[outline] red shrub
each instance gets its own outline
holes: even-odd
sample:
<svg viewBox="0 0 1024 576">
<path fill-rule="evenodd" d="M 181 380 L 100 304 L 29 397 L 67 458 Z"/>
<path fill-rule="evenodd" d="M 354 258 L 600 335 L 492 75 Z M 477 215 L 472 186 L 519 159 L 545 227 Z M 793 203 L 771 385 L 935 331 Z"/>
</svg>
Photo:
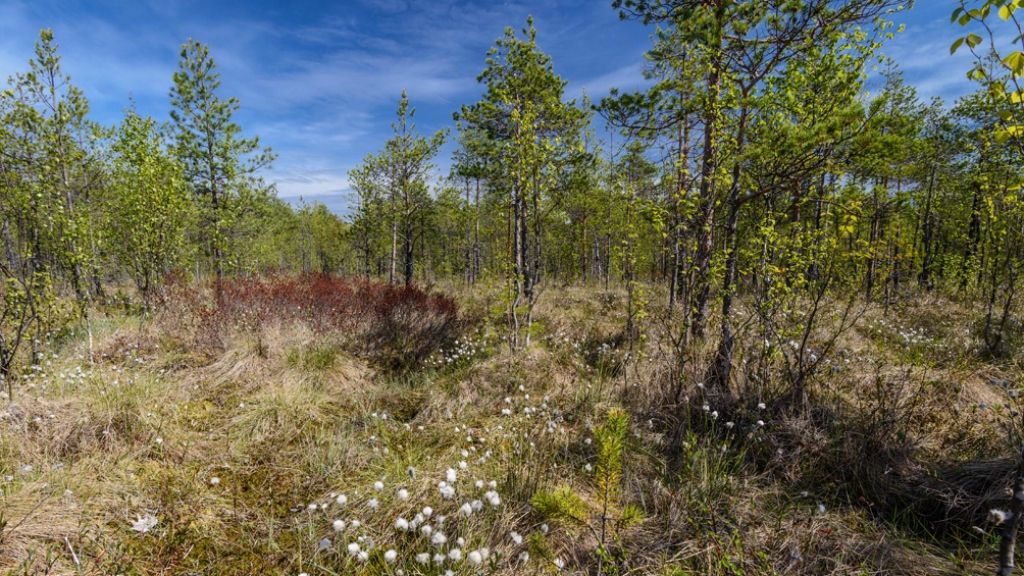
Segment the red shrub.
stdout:
<svg viewBox="0 0 1024 576">
<path fill-rule="evenodd" d="M 356 351 L 365 354 L 382 367 L 394 370 L 414 368 L 431 354 L 451 341 L 455 336 L 459 324 L 457 303 L 446 296 L 428 293 L 416 287 L 397 286 L 365 280 L 354 280 L 324 275 L 305 275 L 296 277 L 244 278 L 223 280 L 221 302 L 200 312 L 200 326 L 210 335 L 222 336 L 228 330 L 254 331 L 267 322 L 290 321 L 301 322 L 319 334 L 332 334 L 341 337 Z"/>
</svg>

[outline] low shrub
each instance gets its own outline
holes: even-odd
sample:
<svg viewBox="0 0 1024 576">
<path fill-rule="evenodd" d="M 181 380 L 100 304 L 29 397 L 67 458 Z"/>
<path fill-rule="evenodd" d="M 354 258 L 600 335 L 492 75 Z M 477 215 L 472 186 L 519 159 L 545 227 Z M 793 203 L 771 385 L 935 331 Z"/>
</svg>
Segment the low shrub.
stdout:
<svg viewBox="0 0 1024 576">
<path fill-rule="evenodd" d="M 400 286 L 360 279 L 356 280 L 324 275 L 304 275 L 292 277 L 240 278 L 222 281 L 220 301 L 197 310 L 198 336 L 208 342 L 223 342 L 225 336 L 234 331 L 257 332 L 265 325 L 276 322 L 304 324 L 319 336 L 334 337 L 353 352 L 363 355 L 380 368 L 391 371 L 403 371 L 420 366 L 427 357 L 454 341 L 461 323 L 456 302 L 443 295 L 429 293 L 414 286 Z"/>
</svg>

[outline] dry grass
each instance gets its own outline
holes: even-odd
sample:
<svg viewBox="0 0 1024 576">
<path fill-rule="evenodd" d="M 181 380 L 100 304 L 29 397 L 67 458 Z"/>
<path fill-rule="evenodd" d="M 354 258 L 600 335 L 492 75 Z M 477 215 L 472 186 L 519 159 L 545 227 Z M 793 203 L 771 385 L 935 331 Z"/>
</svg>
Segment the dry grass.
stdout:
<svg viewBox="0 0 1024 576">
<path fill-rule="evenodd" d="M 713 350 L 709 342 L 689 350 L 692 365 L 678 374 L 669 340 L 673 326 L 655 304 L 633 357 L 623 354 L 624 292 L 586 288 L 548 289 L 539 302 L 534 347 L 513 360 L 499 343 L 498 292 L 491 287 L 465 293 L 460 302 L 475 331 L 472 358 L 397 375 L 377 370 L 343 335 L 317 330 L 295 318 L 223 333 L 216 347 L 204 347 L 193 322 L 179 315 L 140 322 L 138 318 L 107 316 L 94 336 L 93 363 L 81 339 L 71 342 L 20 387 L 0 422 L 0 514 L 0 572 L 15 574 L 300 574 L 439 574 L 450 568 L 461 574 L 540 574 L 558 571 L 597 573 L 595 535 L 539 514 L 529 503 L 536 491 L 568 484 L 595 510 L 602 504 L 593 473 L 593 428 L 613 405 L 629 408 L 632 425 L 621 485 L 622 501 L 640 507 L 643 517 L 607 545 L 619 574 L 821 574 L 957 574 L 983 572 L 990 564 L 992 538 L 972 530 L 988 504 L 997 502 L 1007 474 L 996 407 L 1006 396 L 994 382 L 1014 379 L 1013 363 L 994 363 L 972 354 L 970 341 L 947 347 L 972 311 L 935 302 L 866 315 L 866 326 L 844 335 L 835 352 L 836 369 L 815 379 L 808 411 L 757 409 L 755 403 L 780 385 L 737 378 L 740 408 L 716 421 L 702 410 L 701 367 Z M 463 537 L 463 561 L 422 567 L 413 554 L 438 549 L 393 527 L 397 518 L 411 520 L 427 505 L 452 542 Z M 461 504 L 484 499 L 491 480 L 502 502 L 462 517 Z M 449 467 L 458 471 L 457 496 L 445 500 L 437 488 Z M 899 344 L 899 330 L 910 326 L 936 335 L 927 342 Z M 131 529 L 135 519 L 150 513 L 158 523 L 145 535 Z M 465 556 L 486 546 L 493 554 L 477 569 Z M 335 533 L 333 520 L 361 520 L 361 528 Z M 347 554 L 349 542 L 371 550 L 365 562 Z M 399 556 L 395 564 L 385 562 L 384 551 L 394 548 Z M 942 509 L 944 525 L 928 512 Z"/>
</svg>

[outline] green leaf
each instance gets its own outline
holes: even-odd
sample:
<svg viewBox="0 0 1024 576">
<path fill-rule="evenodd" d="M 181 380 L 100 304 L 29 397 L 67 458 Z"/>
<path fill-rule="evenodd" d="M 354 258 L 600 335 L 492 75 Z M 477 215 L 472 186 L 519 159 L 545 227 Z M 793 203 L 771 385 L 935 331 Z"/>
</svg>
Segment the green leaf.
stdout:
<svg viewBox="0 0 1024 576">
<path fill-rule="evenodd" d="M 950 55 L 955 54 L 958 49 L 963 45 L 965 39 L 961 37 L 961 38 L 956 39 L 953 43 L 950 48 Z"/>
<path fill-rule="evenodd" d="M 970 32 L 965 38 L 965 42 L 970 48 L 974 48 L 982 42 L 982 38 L 976 34 Z"/>
<path fill-rule="evenodd" d="M 1008 67 L 1015 76 L 1020 76 L 1024 75 L 1024 52 L 1020 51 L 1016 51 L 1006 56 L 1003 60 L 1004 65 Z"/>
</svg>

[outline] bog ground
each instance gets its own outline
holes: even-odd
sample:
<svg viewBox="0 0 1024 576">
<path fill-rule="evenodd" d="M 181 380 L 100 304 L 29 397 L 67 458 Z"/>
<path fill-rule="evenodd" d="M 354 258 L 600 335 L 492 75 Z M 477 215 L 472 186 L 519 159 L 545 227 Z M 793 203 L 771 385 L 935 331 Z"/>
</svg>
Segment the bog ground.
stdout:
<svg viewBox="0 0 1024 576">
<path fill-rule="evenodd" d="M 501 291 L 450 287 L 460 310 L 443 331 L 436 316 L 451 312 L 442 295 L 417 297 L 415 308 L 397 311 L 384 294 L 371 305 L 363 302 L 390 286 L 317 278 L 232 284 L 232 310 L 189 312 L 201 288 L 183 287 L 145 319 L 108 309 L 95 315 L 92 349 L 82 333 L 69 334 L 26 378 L 0 420 L 3 524 L 0 565 L 12 574 L 545 574 L 964 574 L 993 563 L 996 535 L 986 515 L 1014 461 L 978 461 L 977 455 L 999 453 L 1004 437 L 997 415 L 1009 398 L 1000 384 L 1009 374 L 971 355 L 973 336 L 958 328 L 961 309 L 946 301 L 869 312 L 863 326 L 847 334 L 837 346 L 829 371 L 800 404 L 749 381 L 733 406 L 718 406 L 697 377 L 686 377 L 680 390 L 663 376 L 673 363 L 659 334 L 673 322 L 658 309 L 642 327 L 650 335 L 628 355 L 623 338 L 625 292 L 595 288 L 552 289 L 540 302 L 533 341 L 526 354 L 511 356 L 489 311 Z M 321 299 L 329 291 L 356 297 L 361 304 L 325 323 L 323 310 L 342 306 Z M 421 363 L 397 369 L 392 358 L 427 348 Z M 379 332 L 392 329 L 414 338 L 390 339 Z"/>
</svg>

